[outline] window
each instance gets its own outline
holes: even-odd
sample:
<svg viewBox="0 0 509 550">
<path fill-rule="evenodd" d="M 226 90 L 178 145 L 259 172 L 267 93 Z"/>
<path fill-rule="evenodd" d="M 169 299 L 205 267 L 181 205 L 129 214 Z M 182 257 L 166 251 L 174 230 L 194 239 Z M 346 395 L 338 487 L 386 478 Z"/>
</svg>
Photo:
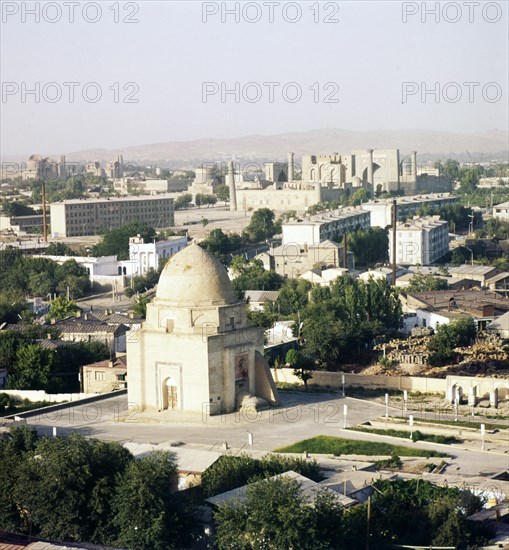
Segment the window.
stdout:
<svg viewBox="0 0 509 550">
<path fill-rule="evenodd" d="M 105 372 L 103 371 L 95 371 L 95 380 L 100 381 L 105 380 Z"/>
</svg>

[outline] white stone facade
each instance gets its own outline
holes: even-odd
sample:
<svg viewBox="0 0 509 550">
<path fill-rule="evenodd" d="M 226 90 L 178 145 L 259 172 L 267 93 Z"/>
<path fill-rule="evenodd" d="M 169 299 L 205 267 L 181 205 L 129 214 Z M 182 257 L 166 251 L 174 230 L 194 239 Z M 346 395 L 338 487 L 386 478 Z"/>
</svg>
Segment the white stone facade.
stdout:
<svg viewBox="0 0 509 550">
<path fill-rule="evenodd" d="M 494 206 L 493 211 L 493 217 L 494 217 L 503 221 L 509 221 L 509 202 L 505 202 Z"/>
<path fill-rule="evenodd" d="M 292 243 L 314 245 L 327 240 L 339 237 L 359 229 L 366 229 L 370 227 L 370 212 L 360 208 L 350 207 L 329 211 L 308 216 L 287 222 L 282 225 L 283 246 Z"/>
<path fill-rule="evenodd" d="M 403 220 L 414 216 L 419 209 L 425 207 L 434 208 L 438 208 L 442 206 L 458 203 L 460 199 L 447 193 L 442 193 L 438 194 L 431 194 L 408 197 L 400 197 L 396 199 L 398 220 Z M 362 204 L 362 209 L 366 210 L 371 212 L 371 226 L 386 227 L 392 225 L 392 217 L 393 199 L 384 199 L 382 200 L 373 200 Z"/>
<path fill-rule="evenodd" d="M 448 238 L 448 223 L 437 216 L 427 216 L 402 223 L 398 223 L 396 227 L 396 263 L 404 265 L 429 265 L 434 263 L 444 256 L 449 251 Z M 393 227 L 389 231 L 389 254 L 391 263 L 394 257 L 393 242 Z"/>
<path fill-rule="evenodd" d="M 246 305 L 236 297 L 225 269 L 217 260 L 194 243 L 169 260 L 161 274 L 155 300 L 147 305 L 147 317 L 140 330 L 127 339 L 127 349 L 129 360 L 128 400 L 137 404 L 141 411 L 170 411 L 175 410 L 199 412 L 204 415 L 232 412 L 237 408 L 243 396 L 249 395 L 261 397 L 272 403 L 277 402 L 277 394 L 267 364 L 263 357 L 263 333 L 261 328 L 247 325 Z"/>
<path fill-rule="evenodd" d="M 147 196 L 104 199 L 76 199 L 50 204 L 51 218 L 51 232 L 53 237 L 69 237 L 94 235 L 98 234 L 103 230 L 112 230 L 133 221 L 143 222 L 152 227 L 161 228 L 168 228 L 174 226 L 174 198 L 162 195 L 157 197 L 151 197 Z"/>
</svg>

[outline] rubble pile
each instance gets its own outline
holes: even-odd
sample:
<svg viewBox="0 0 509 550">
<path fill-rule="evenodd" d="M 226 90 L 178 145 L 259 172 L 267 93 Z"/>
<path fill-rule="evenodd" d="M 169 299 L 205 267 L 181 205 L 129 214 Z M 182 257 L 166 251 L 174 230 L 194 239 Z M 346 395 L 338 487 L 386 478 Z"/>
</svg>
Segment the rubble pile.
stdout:
<svg viewBox="0 0 509 550">
<path fill-rule="evenodd" d="M 422 369 L 419 375 L 441 378 L 451 374 L 470 376 L 487 376 L 499 378 L 507 377 L 509 373 L 509 345 L 496 335 L 484 333 L 480 333 L 473 345 L 464 347 L 459 347 L 454 349 L 455 360 L 453 364 L 441 367 L 433 367 L 428 364 L 430 336 L 421 335 L 403 340 L 392 340 L 387 343 L 375 346 L 374 350 L 384 352 L 385 359 L 379 358 L 380 363 L 372 365 L 363 371 L 364 374 L 382 374 L 396 376 L 406 373 L 399 365 L 422 365 Z"/>
</svg>

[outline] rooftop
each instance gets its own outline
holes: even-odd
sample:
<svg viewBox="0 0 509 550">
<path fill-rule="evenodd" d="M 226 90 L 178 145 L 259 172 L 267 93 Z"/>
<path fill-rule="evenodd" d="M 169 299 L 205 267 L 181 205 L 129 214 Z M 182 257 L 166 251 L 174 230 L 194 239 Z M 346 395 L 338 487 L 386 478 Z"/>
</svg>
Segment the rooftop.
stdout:
<svg viewBox="0 0 509 550">
<path fill-rule="evenodd" d="M 332 210 L 310 215 L 300 218 L 292 220 L 283 224 L 283 226 L 294 225 L 301 225 L 305 224 L 318 225 L 329 222 L 365 214 L 367 213 L 359 207 L 344 207 L 334 210 Z"/>
<path fill-rule="evenodd" d="M 490 266 L 473 266 L 466 264 L 462 265 L 457 267 L 450 267 L 449 272 L 454 275 L 462 275 L 460 276 L 469 275 L 486 275 L 498 270 L 497 268 Z"/>
<path fill-rule="evenodd" d="M 435 194 L 431 194 L 399 197 L 395 199 L 377 199 L 373 200 L 363 203 L 362 207 L 369 206 L 382 205 L 392 205 L 393 201 L 396 200 L 397 205 L 403 205 L 422 202 L 431 202 L 442 199 L 451 199 L 460 200 L 456 197 L 452 197 L 450 193 L 437 193 Z"/>
<path fill-rule="evenodd" d="M 442 226 L 447 225 L 448 222 L 444 220 L 441 220 L 439 216 L 425 216 L 416 218 L 402 222 L 397 222 L 397 230 L 400 231 L 410 230 L 411 231 L 422 229 L 430 229 Z M 388 230 L 392 232 L 392 228 Z"/>
<path fill-rule="evenodd" d="M 509 299 L 501 296 L 495 292 L 487 290 L 480 290 L 475 288 L 467 290 L 448 290 L 412 293 L 407 293 L 407 301 L 414 302 L 411 307 L 439 311 L 445 310 L 454 313 L 465 312 L 473 315 L 490 316 L 494 316 L 502 314 L 509 310 Z M 484 308 L 493 306 L 493 315 L 484 315 Z"/>
<path fill-rule="evenodd" d="M 176 456 L 178 470 L 183 473 L 196 473 L 201 474 L 222 456 L 220 452 L 197 449 L 186 447 L 178 447 L 172 446 L 168 443 L 162 443 L 157 445 L 137 443 L 132 441 L 124 443 L 124 447 L 128 449 L 136 458 L 142 458 L 155 451 L 172 451 Z"/>
<path fill-rule="evenodd" d="M 246 299 L 252 302 L 257 302 L 276 301 L 279 295 L 279 291 L 247 290 L 246 289 L 245 294 Z"/>
<path fill-rule="evenodd" d="M 314 500 L 318 491 L 324 488 L 324 486 L 310 479 L 299 474 L 291 470 L 272 477 L 269 479 L 287 478 L 295 480 L 300 484 L 302 493 L 312 501 Z M 234 499 L 242 501 L 246 500 L 248 484 L 243 486 L 209 498 L 205 501 L 217 507 Z M 331 492 L 342 505 L 355 504 L 355 501 L 346 497 L 335 491 L 331 491 Z M 261 480 L 254 483 L 262 483 L 267 480 Z"/>
<path fill-rule="evenodd" d="M 102 368 L 106 369 L 113 368 L 122 368 L 127 369 L 127 355 L 121 355 L 116 357 L 112 360 L 108 360 L 108 359 L 89 364 L 83 366 L 85 367 L 94 368 Z"/>
<path fill-rule="evenodd" d="M 76 199 L 72 199 L 51 203 L 50 206 L 58 205 L 59 204 L 64 205 L 83 204 L 106 203 L 130 202 L 155 201 L 160 201 L 166 199 L 173 199 L 172 195 L 160 194 L 156 196 L 151 195 L 133 196 L 122 197 L 102 198 L 94 198 Z"/>
</svg>

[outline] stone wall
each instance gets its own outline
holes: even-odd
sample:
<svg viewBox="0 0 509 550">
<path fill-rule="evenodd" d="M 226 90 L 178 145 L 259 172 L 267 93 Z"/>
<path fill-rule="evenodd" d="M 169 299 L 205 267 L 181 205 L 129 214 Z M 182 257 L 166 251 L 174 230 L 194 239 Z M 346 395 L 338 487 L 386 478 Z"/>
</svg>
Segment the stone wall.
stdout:
<svg viewBox="0 0 509 550">
<path fill-rule="evenodd" d="M 20 399 L 26 399 L 32 402 L 44 402 L 58 403 L 74 401 L 93 397 L 97 394 L 77 393 L 47 394 L 44 390 L 0 390 L 0 393 L 4 393 Z"/>
<path fill-rule="evenodd" d="M 467 395 L 469 387 L 476 387 L 476 394 L 478 398 L 488 398 L 490 393 L 493 389 L 498 388 L 499 399 L 509 399 L 509 380 L 498 378 L 486 378 L 462 376 L 448 376 L 444 379 L 409 376 L 366 375 L 345 373 L 345 387 L 352 386 L 370 388 L 407 390 L 412 392 L 433 393 L 442 393 L 447 396 L 448 389 L 455 385 L 463 388 L 463 394 Z M 329 386 L 333 388 L 342 388 L 342 373 L 321 371 L 315 371 L 309 383 L 321 386 Z M 271 369 L 275 381 L 280 382 L 304 384 L 293 374 L 293 369 L 284 368 L 282 369 Z"/>
</svg>

